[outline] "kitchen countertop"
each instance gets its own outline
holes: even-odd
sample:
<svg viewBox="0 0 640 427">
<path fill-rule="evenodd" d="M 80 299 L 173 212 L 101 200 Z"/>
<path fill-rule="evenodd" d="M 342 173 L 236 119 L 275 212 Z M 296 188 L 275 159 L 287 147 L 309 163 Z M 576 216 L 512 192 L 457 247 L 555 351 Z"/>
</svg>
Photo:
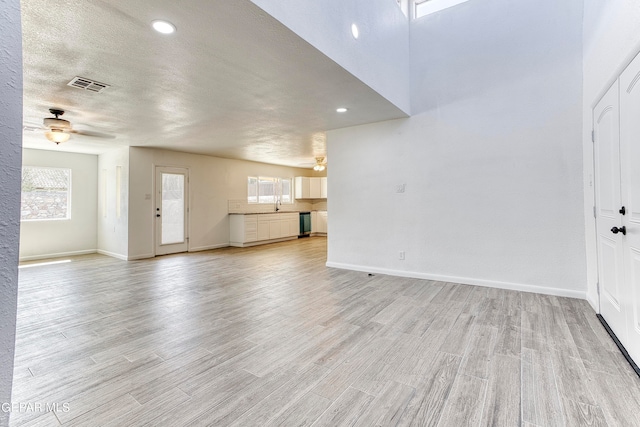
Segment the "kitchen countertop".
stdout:
<svg viewBox="0 0 640 427">
<path fill-rule="evenodd" d="M 301 211 L 285 211 L 281 210 L 277 212 L 273 211 L 274 212 L 256 212 L 250 213 L 252 212 L 246 213 L 229 213 L 229 215 L 254 215 L 271 214 L 290 213 L 298 213 Z"/>
<path fill-rule="evenodd" d="M 254 215 L 271 214 L 290 213 L 311 212 L 316 212 L 320 210 L 300 211 L 287 211 L 281 210 L 277 212 L 273 211 L 274 212 L 268 212 L 240 213 L 229 213 L 229 215 Z"/>
</svg>

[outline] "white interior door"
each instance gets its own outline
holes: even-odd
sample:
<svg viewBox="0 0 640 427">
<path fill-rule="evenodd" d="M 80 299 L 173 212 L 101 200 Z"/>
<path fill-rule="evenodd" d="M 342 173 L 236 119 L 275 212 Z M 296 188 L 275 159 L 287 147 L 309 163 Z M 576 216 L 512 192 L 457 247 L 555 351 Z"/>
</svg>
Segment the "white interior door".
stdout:
<svg viewBox="0 0 640 427">
<path fill-rule="evenodd" d="M 620 77 L 620 124 L 621 170 L 621 182 L 622 202 L 625 207 L 625 214 L 622 219 L 626 230 L 624 241 L 625 286 L 624 291 L 626 296 L 622 302 L 627 319 L 627 341 L 622 343 L 636 364 L 640 363 L 640 57 L 637 57 L 623 73 Z"/>
<path fill-rule="evenodd" d="M 156 243 L 156 255 L 161 255 L 188 251 L 188 182 L 188 169 L 167 167 L 156 167 L 155 187 L 156 191 L 155 203 Z"/>
<path fill-rule="evenodd" d="M 614 233 L 622 224 L 622 216 L 619 212 L 622 205 L 621 198 L 620 165 L 620 135 L 618 85 L 617 80 L 593 110 L 594 136 L 596 219 L 600 297 L 600 312 L 620 341 L 626 340 L 627 332 L 624 308 L 624 275 L 623 252 L 623 236 L 621 232 Z"/>
</svg>

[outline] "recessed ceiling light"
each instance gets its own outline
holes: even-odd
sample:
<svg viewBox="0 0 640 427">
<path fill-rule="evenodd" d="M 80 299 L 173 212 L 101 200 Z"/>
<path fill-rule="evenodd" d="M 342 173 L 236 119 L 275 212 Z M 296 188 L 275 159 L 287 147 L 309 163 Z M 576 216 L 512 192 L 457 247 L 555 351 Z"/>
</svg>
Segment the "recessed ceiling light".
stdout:
<svg viewBox="0 0 640 427">
<path fill-rule="evenodd" d="M 358 26 L 354 23 L 353 22 L 351 26 L 351 30 L 352 36 L 356 39 L 358 39 L 359 35 L 359 31 Z"/>
<path fill-rule="evenodd" d="M 153 28 L 158 32 L 162 33 L 163 34 L 171 34 L 175 32 L 176 31 L 176 27 L 171 23 L 167 21 L 160 20 L 156 20 L 152 22 L 152 24 Z"/>
<path fill-rule="evenodd" d="M 336 109 L 336 112 L 340 113 L 344 113 L 348 111 L 348 109 L 344 107 L 341 107 Z"/>
</svg>

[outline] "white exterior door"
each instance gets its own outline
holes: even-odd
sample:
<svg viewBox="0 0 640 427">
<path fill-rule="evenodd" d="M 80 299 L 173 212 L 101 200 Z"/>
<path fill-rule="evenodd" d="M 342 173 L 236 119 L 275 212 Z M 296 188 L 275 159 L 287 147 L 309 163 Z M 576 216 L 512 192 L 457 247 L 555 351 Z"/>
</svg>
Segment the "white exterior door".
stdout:
<svg viewBox="0 0 640 427">
<path fill-rule="evenodd" d="M 616 81 L 593 110 L 594 134 L 596 218 L 600 297 L 600 312 L 618 338 L 623 343 L 627 335 L 625 314 L 623 310 L 624 292 L 623 234 L 611 232 L 622 226 L 622 216 L 619 212 L 622 206 L 621 202 L 619 116 L 618 83 Z"/>
<path fill-rule="evenodd" d="M 167 167 L 156 167 L 155 194 L 156 251 L 156 255 L 162 255 L 188 251 L 188 245 L 188 169 Z"/>
<path fill-rule="evenodd" d="M 624 245 L 625 283 L 624 293 L 625 297 L 622 302 L 623 308 L 627 318 L 627 341 L 622 343 L 636 363 L 640 363 L 640 56 L 630 64 L 620 77 L 620 127 L 621 183 L 622 203 L 625 207 L 625 214 L 622 218 L 622 223 L 626 229 L 626 235 L 623 239 Z"/>
</svg>

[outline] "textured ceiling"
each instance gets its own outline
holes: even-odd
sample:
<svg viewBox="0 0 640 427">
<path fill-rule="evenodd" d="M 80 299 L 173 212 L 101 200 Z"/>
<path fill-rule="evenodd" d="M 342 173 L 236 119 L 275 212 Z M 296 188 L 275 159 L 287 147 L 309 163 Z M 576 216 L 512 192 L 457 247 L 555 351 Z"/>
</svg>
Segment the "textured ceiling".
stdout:
<svg viewBox="0 0 640 427">
<path fill-rule="evenodd" d="M 29 0 L 22 2 L 24 61 L 24 119 L 26 125 L 40 125 L 51 107 L 62 108 L 75 128 L 113 134 L 117 139 L 103 139 L 74 135 L 69 142 L 57 146 L 46 140 L 41 132 L 24 131 L 24 147 L 91 153 L 101 153 L 115 146 L 144 146 L 294 166 L 314 163 L 314 157 L 327 154 L 323 131 L 406 116 L 403 112 L 339 66 L 248 0 L 194 0 L 187 2 L 164 0 Z M 106 91 L 98 94 L 70 87 L 66 84 L 77 75 L 111 85 Z M 166 19 L 176 25 L 177 33 L 168 36 L 156 33 L 149 25 L 153 19 Z M 339 114 L 334 111 L 339 106 L 349 107 L 347 114 Z"/>
</svg>

